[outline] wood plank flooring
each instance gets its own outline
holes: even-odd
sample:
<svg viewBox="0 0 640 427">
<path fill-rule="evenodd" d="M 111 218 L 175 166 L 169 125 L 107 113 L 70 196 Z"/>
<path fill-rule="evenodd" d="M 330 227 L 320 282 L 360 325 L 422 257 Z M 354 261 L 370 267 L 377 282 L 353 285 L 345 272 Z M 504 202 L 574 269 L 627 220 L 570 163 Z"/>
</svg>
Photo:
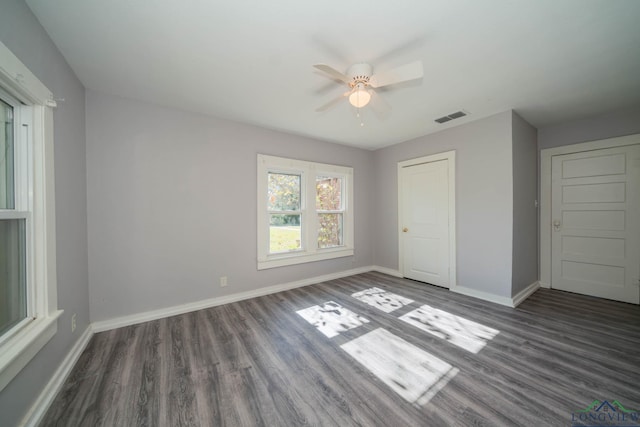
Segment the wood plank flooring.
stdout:
<svg viewBox="0 0 640 427">
<path fill-rule="evenodd" d="M 368 426 L 513 425 L 531 426 L 576 424 L 571 415 L 596 400 L 618 400 L 626 409 L 640 410 L 640 307 L 542 288 L 514 310 L 420 283 L 376 273 L 368 273 L 97 334 L 90 342 L 43 420 L 42 426 Z M 359 337 L 381 329 L 408 343 L 417 355 L 426 353 L 454 368 L 455 374 L 423 405 L 406 400 L 382 379 L 347 353 Z M 453 342 L 438 324 L 449 317 L 434 315 L 428 331 L 398 319 L 425 304 L 499 332 L 476 353 Z M 330 301 L 369 321 L 330 338 L 295 312 Z M 374 287 L 414 300 L 389 314 L 350 295 Z M 405 355 L 397 354 L 399 366 Z"/>
</svg>

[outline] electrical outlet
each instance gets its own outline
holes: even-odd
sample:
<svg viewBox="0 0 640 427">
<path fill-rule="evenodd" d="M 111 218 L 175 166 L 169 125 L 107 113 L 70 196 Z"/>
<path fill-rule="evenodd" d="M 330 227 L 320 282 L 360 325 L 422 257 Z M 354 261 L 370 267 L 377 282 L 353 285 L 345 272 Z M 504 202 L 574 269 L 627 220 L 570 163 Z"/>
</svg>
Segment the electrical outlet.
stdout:
<svg viewBox="0 0 640 427">
<path fill-rule="evenodd" d="M 220 279 L 220 286 L 222 287 L 226 287 L 228 284 L 227 276 L 221 276 Z"/>
<path fill-rule="evenodd" d="M 76 314 L 74 313 L 71 318 L 71 328 L 72 334 L 75 331 L 76 327 Z"/>
</svg>

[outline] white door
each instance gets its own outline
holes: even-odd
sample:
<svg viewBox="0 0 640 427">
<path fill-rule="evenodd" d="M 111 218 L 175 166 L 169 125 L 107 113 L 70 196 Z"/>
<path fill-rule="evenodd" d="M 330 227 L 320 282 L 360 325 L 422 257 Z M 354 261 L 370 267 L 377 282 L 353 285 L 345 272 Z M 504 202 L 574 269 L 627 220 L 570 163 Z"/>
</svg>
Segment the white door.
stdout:
<svg viewBox="0 0 640 427">
<path fill-rule="evenodd" d="M 400 234 L 402 254 L 402 265 L 404 277 L 448 288 L 450 284 L 450 278 L 449 269 L 450 265 L 449 200 L 449 160 L 441 160 L 432 162 L 402 167 L 400 171 L 401 187 L 401 203 Z"/>
<path fill-rule="evenodd" d="M 637 304 L 640 302 L 640 144 L 556 156 L 552 157 L 552 238 L 551 282 L 552 288 Z"/>
</svg>

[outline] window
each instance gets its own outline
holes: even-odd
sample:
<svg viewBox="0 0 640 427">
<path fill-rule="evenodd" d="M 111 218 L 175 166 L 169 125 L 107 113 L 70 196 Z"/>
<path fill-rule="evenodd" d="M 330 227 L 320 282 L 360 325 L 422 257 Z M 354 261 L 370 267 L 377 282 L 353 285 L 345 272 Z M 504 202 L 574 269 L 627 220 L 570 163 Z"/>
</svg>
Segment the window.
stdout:
<svg viewBox="0 0 640 427">
<path fill-rule="evenodd" d="M 343 229 L 344 207 L 342 196 L 344 192 L 343 185 L 343 178 L 334 176 L 317 176 L 315 184 L 316 186 L 316 209 L 318 216 L 318 248 L 322 248 L 339 247 L 343 245 Z"/>
<path fill-rule="evenodd" d="M 57 330 L 57 319 L 63 311 L 57 310 L 55 255 L 55 219 L 53 153 L 53 132 L 52 93 L 0 42 L 0 391 L 4 388 L 9 382 L 53 336 Z"/>
<path fill-rule="evenodd" d="M 21 175 L 20 171 L 26 168 L 25 150 L 20 149 L 23 145 L 15 143 L 20 139 L 19 118 L 20 104 L 14 99 L 5 93 L 0 91 L 0 339 L 8 333 L 15 326 L 27 318 L 26 242 L 26 231 L 29 207 L 26 203 L 28 184 L 19 179 Z"/>
<path fill-rule="evenodd" d="M 268 172 L 268 193 L 269 231 L 270 235 L 269 248 L 269 253 L 273 254 L 293 251 L 302 249 L 301 242 L 302 238 L 301 229 L 301 175 Z"/>
<path fill-rule="evenodd" d="M 263 269 L 354 255 L 352 206 L 353 168 L 309 162 L 258 154 L 258 269 Z"/>
</svg>

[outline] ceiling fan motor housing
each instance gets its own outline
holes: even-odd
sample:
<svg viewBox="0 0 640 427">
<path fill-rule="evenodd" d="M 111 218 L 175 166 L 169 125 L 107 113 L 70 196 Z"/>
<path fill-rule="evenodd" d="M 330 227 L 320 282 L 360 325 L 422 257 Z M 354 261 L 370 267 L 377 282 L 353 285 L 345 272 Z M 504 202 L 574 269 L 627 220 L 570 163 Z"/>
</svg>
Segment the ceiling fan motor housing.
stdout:
<svg viewBox="0 0 640 427">
<path fill-rule="evenodd" d="M 352 88 L 360 84 L 368 85 L 370 77 L 371 77 L 373 70 L 372 66 L 370 64 L 362 63 L 351 65 L 351 67 L 347 70 L 347 76 L 352 80 L 349 84 Z"/>
</svg>

